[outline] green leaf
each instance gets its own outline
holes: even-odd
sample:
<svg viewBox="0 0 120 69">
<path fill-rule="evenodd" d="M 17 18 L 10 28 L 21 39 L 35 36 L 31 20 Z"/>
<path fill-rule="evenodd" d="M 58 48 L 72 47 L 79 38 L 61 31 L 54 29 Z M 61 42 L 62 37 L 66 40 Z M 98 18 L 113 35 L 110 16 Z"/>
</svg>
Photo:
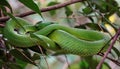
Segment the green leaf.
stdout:
<svg viewBox="0 0 120 69">
<path fill-rule="evenodd" d="M 112 50 L 116 53 L 119 58 L 120 56 L 120 52 L 117 48 L 113 47 Z"/>
<path fill-rule="evenodd" d="M 87 7 L 82 10 L 84 14 L 88 14 L 92 13 L 92 9 L 91 8 L 87 6 Z"/>
<path fill-rule="evenodd" d="M 73 12 L 68 6 L 66 7 L 65 8 L 65 13 L 67 16 L 67 17 L 73 14 Z"/>
<path fill-rule="evenodd" d="M 8 66 L 10 69 L 23 69 L 20 65 L 13 63 L 9 63 Z"/>
<path fill-rule="evenodd" d="M 52 6 L 60 3 L 58 2 L 53 1 L 47 4 L 49 5 L 46 6 Z"/>
<path fill-rule="evenodd" d="M 84 24 L 94 30 L 101 30 L 99 26 L 97 25 L 99 24 L 91 23 L 86 23 L 88 24 Z"/>
<path fill-rule="evenodd" d="M 80 26 L 75 26 L 75 28 L 86 29 L 85 25 L 78 25 Z"/>
<path fill-rule="evenodd" d="M 2 12 L 7 12 L 6 8 L 5 7 L 0 5 L 0 10 L 1 8 Z"/>
<path fill-rule="evenodd" d="M 19 0 L 19 1 L 29 8 L 37 13 L 42 17 L 43 17 L 39 8 L 37 5 L 38 4 L 35 4 L 33 0 Z"/>
<path fill-rule="evenodd" d="M 39 60 L 40 59 L 40 55 L 36 53 L 32 56 L 32 60 Z"/>
<path fill-rule="evenodd" d="M 0 35 L 2 33 L 4 28 L 0 27 Z"/>
<path fill-rule="evenodd" d="M 2 65 L 4 64 L 3 60 L 0 59 L 0 69 L 2 69 Z"/>
<path fill-rule="evenodd" d="M 16 58 L 25 62 L 30 63 L 36 65 L 33 61 L 34 60 L 29 59 L 31 58 L 26 55 L 27 54 L 22 53 L 24 52 L 16 49 L 14 49 L 9 52 Z"/>
<path fill-rule="evenodd" d="M 5 56 L 5 50 L 0 48 L 0 57 L 1 55 L 0 59 L 4 58 Z M 0 41 L 1 44 L 0 45 L 2 45 L 2 43 Z"/>
<path fill-rule="evenodd" d="M 100 11 L 100 12 L 104 13 L 108 11 L 107 8 L 108 7 L 107 2 L 106 2 L 102 0 L 92 0 L 92 2 L 96 5 L 96 9 L 99 9 Z"/>
<path fill-rule="evenodd" d="M 78 64 L 80 65 L 80 69 L 89 69 L 89 65 L 86 61 L 82 61 Z"/>
<path fill-rule="evenodd" d="M 120 11 L 118 11 L 116 12 L 119 17 L 120 17 Z"/>
<path fill-rule="evenodd" d="M 24 31 L 27 31 L 25 29 L 21 24 L 19 20 L 20 19 L 18 19 L 15 17 L 10 13 L 4 12 L 6 14 L 11 18 L 17 23 L 18 23 L 18 25 L 22 28 L 23 28 Z"/>
<path fill-rule="evenodd" d="M 104 64 L 105 66 L 101 68 L 106 69 L 112 69 L 108 63 L 104 62 L 103 66 Z M 105 68 L 106 65 L 107 68 Z"/>
<path fill-rule="evenodd" d="M 17 64 L 23 68 L 21 69 L 24 69 L 28 63 L 23 61 L 16 58 L 16 64 Z"/>
<path fill-rule="evenodd" d="M 118 11 L 118 7 L 119 7 L 117 2 L 114 0 L 109 0 L 108 2 L 103 0 L 92 0 L 92 2 L 96 5 L 95 8 L 97 9 L 102 13 L 111 13 L 109 14 L 114 13 L 117 11 Z M 111 8 L 112 8 L 112 9 L 111 10 Z"/>
<path fill-rule="evenodd" d="M 108 32 L 109 34 L 109 32 L 105 26 L 106 23 L 102 22 L 104 23 L 100 23 L 102 24 L 100 25 L 102 29 L 104 32 Z"/>
<path fill-rule="evenodd" d="M 94 23 L 94 17 L 93 19 L 90 15 L 88 18 Z"/>
<path fill-rule="evenodd" d="M 58 2 L 50 2 L 50 4 L 49 2 L 47 6 L 52 6 L 60 3 Z M 52 10 L 48 12 L 52 15 L 55 15 L 56 14 L 56 10 Z"/>
<path fill-rule="evenodd" d="M 6 1 L 8 0 L 1 0 L 0 2 L 0 6 L 5 6 L 9 8 L 11 12 L 12 13 L 13 13 L 12 8 L 8 2 Z"/>
</svg>

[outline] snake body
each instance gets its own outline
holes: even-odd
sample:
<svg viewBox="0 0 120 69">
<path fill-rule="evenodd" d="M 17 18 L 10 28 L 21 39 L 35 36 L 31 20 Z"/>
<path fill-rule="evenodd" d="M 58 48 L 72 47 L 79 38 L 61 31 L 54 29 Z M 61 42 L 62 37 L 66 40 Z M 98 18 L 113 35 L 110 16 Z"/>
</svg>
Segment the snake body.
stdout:
<svg viewBox="0 0 120 69">
<path fill-rule="evenodd" d="M 17 47 L 29 47 L 39 45 L 43 46 L 45 48 L 50 49 L 57 52 L 58 51 L 60 51 L 64 53 L 80 55 L 81 56 L 89 56 L 97 54 L 101 49 L 104 45 L 105 47 L 102 51 L 102 52 L 106 51 L 106 50 L 108 46 L 105 46 L 107 42 L 108 42 L 110 38 L 106 34 L 96 31 L 92 30 L 88 30 L 75 28 L 68 27 L 57 24 L 51 24 L 47 26 L 47 25 L 42 28 L 38 29 L 37 30 L 36 26 L 30 24 L 27 21 L 20 18 L 16 18 L 21 25 L 19 25 L 12 19 L 8 20 L 3 32 L 4 36 L 9 43 Z M 15 31 L 17 28 L 17 32 Z M 24 29 L 22 28 L 23 26 L 24 28 Z"/>
</svg>

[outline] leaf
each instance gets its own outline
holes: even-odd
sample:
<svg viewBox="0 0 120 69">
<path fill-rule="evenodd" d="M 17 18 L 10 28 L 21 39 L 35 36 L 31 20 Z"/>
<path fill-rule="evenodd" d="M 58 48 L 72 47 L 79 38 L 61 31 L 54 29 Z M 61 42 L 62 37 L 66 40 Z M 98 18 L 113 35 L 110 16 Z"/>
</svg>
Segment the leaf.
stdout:
<svg viewBox="0 0 120 69">
<path fill-rule="evenodd" d="M 111 69 L 112 69 L 108 63 L 104 62 L 103 66 L 104 65 L 108 68 L 106 69 Z M 103 68 L 104 69 L 105 69 L 107 68 Z"/>
<path fill-rule="evenodd" d="M 107 2 L 106 2 L 102 0 L 92 0 L 92 2 L 96 5 L 96 9 L 99 9 L 100 11 L 100 12 L 104 13 L 108 11 L 107 8 L 108 7 Z"/>
<path fill-rule="evenodd" d="M 10 69 L 23 69 L 20 65 L 13 63 L 9 63 L 8 66 Z"/>
<path fill-rule="evenodd" d="M 6 1 L 8 0 L 1 0 L 0 2 L 0 6 L 5 6 L 9 8 L 11 12 L 12 13 L 13 13 L 12 8 L 8 2 Z"/>
<path fill-rule="evenodd" d="M 4 28 L 0 27 L 0 34 L 2 34 Z"/>
<path fill-rule="evenodd" d="M 89 69 L 89 64 L 85 61 L 82 60 L 79 64 L 80 65 L 80 69 Z"/>
<path fill-rule="evenodd" d="M 105 26 L 106 23 L 102 22 L 104 23 L 100 23 L 102 24 L 100 25 L 102 29 L 104 32 L 108 32 L 109 34 L 109 32 Z"/>
<path fill-rule="evenodd" d="M 67 6 L 66 8 L 65 6 L 65 13 L 67 16 L 67 17 L 71 15 L 72 15 L 73 11 Z"/>
<path fill-rule="evenodd" d="M 116 12 L 119 17 L 120 17 L 120 11 L 118 11 Z"/>
<path fill-rule="evenodd" d="M 5 50 L 1 50 L 1 47 L 0 50 L 0 57 L 1 55 L 0 59 L 1 59 L 5 57 Z M 1 42 L 0 46 L 2 44 Z"/>
<path fill-rule="evenodd" d="M 21 24 L 17 18 L 15 17 L 10 13 L 4 12 L 6 14 L 11 18 L 17 23 L 18 23 L 19 27 L 20 25 L 22 29 L 23 28 L 24 31 L 27 31 L 25 29 Z"/>
<path fill-rule="evenodd" d="M 93 22 L 94 24 L 94 18 L 90 17 L 87 17 Z"/>
<path fill-rule="evenodd" d="M 40 59 L 40 55 L 36 53 L 32 56 L 32 60 L 35 60 L 33 61 Z"/>
<path fill-rule="evenodd" d="M 43 17 L 39 8 L 37 5 L 38 4 L 35 4 L 33 0 L 19 0 L 19 1 L 29 8 L 37 13 L 42 17 Z"/>
<path fill-rule="evenodd" d="M 117 11 L 118 11 L 118 7 L 119 7 L 117 2 L 114 0 L 109 0 L 108 2 L 103 0 L 92 0 L 92 2 L 96 5 L 95 8 L 97 9 L 102 13 L 111 13 L 109 14 L 114 13 Z M 111 8 L 112 8 L 112 9 L 111 10 Z"/>
<path fill-rule="evenodd" d="M 58 2 L 50 2 L 50 4 L 49 2 L 47 6 L 52 6 L 60 3 Z M 52 10 L 48 12 L 52 15 L 55 15 L 56 14 L 56 10 Z"/>
<path fill-rule="evenodd" d="M 46 6 L 52 6 L 60 3 L 58 2 L 53 2 L 53 1 L 47 4 L 49 5 Z"/>
<path fill-rule="evenodd" d="M 84 14 L 88 14 L 92 13 L 92 9 L 91 8 L 87 6 L 87 7 L 82 10 L 84 13 Z"/>
<path fill-rule="evenodd" d="M 31 58 L 31 53 L 27 50 L 29 49 L 23 49 L 23 51 L 22 51 L 27 57 Z"/>
<path fill-rule="evenodd" d="M 20 67 L 21 65 L 22 69 L 24 69 L 28 63 L 23 61 L 16 58 L 16 62 Z"/>
<path fill-rule="evenodd" d="M 2 65 L 4 64 L 3 60 L 0 59 L 0 69 L 2 69 Z"/>
<path fill-rule="evenodd" d="M 22 53 L 24 52 L 16 49 L 14 49 L 9 52 L 16 58 L 25 62 L 30 63 L 36 65 L 30 58 L 30 56 L 29 58 L 26 54 Z"/>
<path fill-rule="evenodd" d="M 97 25 L 99 24 L 92 23 L 86 23 L 88 24 L 84 24 L 92 29 L 97 30 L 101 30 L 99 26 Z"/>
<path fill-rule="evenodd" d="M 113 47 L 112 50 L 116 53 L 119 58 L 120 56 L 120 52 L 117 48 Z"/>
<path fill-rule="evenodd" d="M 75 26 L 75 28 L 86 29 L 85 25 L 78 25 L 80 26 Z"/>
<path fill-rule="evenodd" d="M 2 12 L 7 12 L 6 8 L 5 7 L 0 5 L 0 10 L 1 8 Z"/>
</svg>

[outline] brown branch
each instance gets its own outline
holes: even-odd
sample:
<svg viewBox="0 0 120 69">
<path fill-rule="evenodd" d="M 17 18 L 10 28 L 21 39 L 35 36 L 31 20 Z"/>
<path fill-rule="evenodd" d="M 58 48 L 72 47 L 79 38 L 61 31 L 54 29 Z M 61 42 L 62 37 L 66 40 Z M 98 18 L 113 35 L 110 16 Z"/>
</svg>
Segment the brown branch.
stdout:
<svg viewBox="0 0 120 69">
<path fill-rule="evenodd" d="M 39 11 L 43 12 L 46 12 L 52 10 L 58 9 L 72 4 L 85 1 L 86 0 L 70 0 L 70 1 L 63 3 L 52 6 L 50 6 L 46 8 L 43 8 Z M 24 17 L 32 14 L 36 14 L 35 13 L 34 11 L 29 11 L 21 14 L 15 15 L 14 16 L 20 17 Z M 3 22 L 7 21 L 9 18 L 10 17 L 1 17 L 0 19 L 0 23 Z"/>
<path fill-rule="evenodd" d="M 25 59 L 29 60 L 32 64 L 36 65 L 36 63 L 27 56 L 27 55 L 17 48 L 15 49 L 20 52 L 25 58 Z"/>
<path fill-rule="evenodd" d="M 120 28 L 119 28 L 117 33 L 115 35 L 112 41 L 112 42 L 109 47 L 107 51 L 100 62 L 99 63 L 96 68 L 96 69 L 100 69 L 102 65 L 104 62 L 104 61 L 111 50 L 117 39 L 120 34 Z"/>
<path fill-rule="evenodd" d="M 117 65 L 120 66 L 120 62 L 116 60 L 109 57 L 105 57 Z M 99 56 L 103 57 L 104 55 L 105 54 L 98 53 Z"/>
</svg>

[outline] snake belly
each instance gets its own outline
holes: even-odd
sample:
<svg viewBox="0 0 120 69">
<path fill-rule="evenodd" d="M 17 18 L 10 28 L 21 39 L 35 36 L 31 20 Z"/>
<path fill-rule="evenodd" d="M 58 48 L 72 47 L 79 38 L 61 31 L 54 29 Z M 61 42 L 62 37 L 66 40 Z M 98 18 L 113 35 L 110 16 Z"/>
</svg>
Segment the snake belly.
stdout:
<svg viewBox="0 0 120 69">
<path fill-rule="evenodd" d="M 9 43 L 17 47 L 29 47 L 39 45 L 44 46 L 42 47 L 50 49 L 54 51 L 60 50 L 64 52 L 65 53 L 74 54 L 82 56 L 88 56 L 97 54 L 101 49 L 101 48 L 105 47 L 102 51 L 102 52 L 106 51 L 106 50 L 108 46 L 105 46 L 106 45 L 106 44 L 109 40 L 110 38 L 106 34 L 96 31 L 92 30 L 88 30 L 82 29 L 72 28 L 64 26 L 57 24 L 52 24 L 44 27 L 44 28 L 37 30 L 36 27 L 30 25 L 29 22 L 26 21 L 20 18 L 17 18 L 17 19 L 21 24 L 27 31 L 21 33 L 21 32 L 19 33 L 15 32 L 15 29 L 18 29 L 18 31 L 21 31 L 21 27 L 13 20 L 12 19 L 8 21 L 7 22 L 6 26 L 5 26 L 3 34 L 5 38 L 6 38 Z M 31 33 L 34 36 L 32 37 L 31 38 Z M 27 34 L 27 32 L 31 31 L 29 32 L 32 32 Z M 60 46 L 57 46 L 58 45 Z"/>
</svg>

